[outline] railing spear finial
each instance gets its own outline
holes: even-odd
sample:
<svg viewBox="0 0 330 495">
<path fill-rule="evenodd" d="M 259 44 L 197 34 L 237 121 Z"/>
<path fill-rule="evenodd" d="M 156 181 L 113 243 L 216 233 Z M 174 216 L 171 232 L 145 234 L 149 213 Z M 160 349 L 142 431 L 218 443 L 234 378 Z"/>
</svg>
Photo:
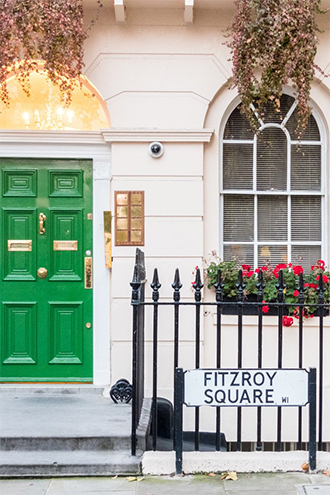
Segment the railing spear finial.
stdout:
<svg viewBox="0 0 330 495">
<path fill-rule="evenodd" d="M 278 301 L 279 303 L 283 303 L 284 301 L 284 290 L 286 287 L 286 283 L 285 285 L 284 280 L 283 269 L 279 270 L 279 275 L 278 282 L 276 285 L 276 287 L 278 291 Z"/>
<path fill-rule="evenodd" d="M 160 281 L 159 283 L 158 271 L 156 267 L 154 270 L 153 279 L 152 284 L 151 282 L 150 286 L 153 290 L 152 297 L 153 301 L 156 302 L 159 300 L 159 290 L 161 286 Z"/>
<path fill-rule="evenodd" d="M 195 291 L 195 300 L 196 302 L 200 302 L 201 300 L 201 291 L 204 285 L 202 284 L 201 279 L 200 270 L 198 267 L 196 270 L 196 275 L 195 280 L 192 286 Z"/>
<path fill-rule="evenodd" d="M 263 300 L 263 293 L 265 286 L 264 280 L 263 277 L 263 271 L 260 269 L 258 273 L 258 281 L 256 285 L 256 286 L 258 290 L 257 296 L 257 300 L 258 302 L 262 302 Z"/>
<path fill-rule="evenodd" d="M 244 295 L 244 290 L 246 286 L 246 285 L 243 281 L 243 272 L 241 268 L 238 273 L 238 282 L 239 283 L 235 284 L 237 288 L 237 301 L 242 303 Z"/>
<path fill-rule="evenodd" d="M 219 302 L 223 300 L 223 289 L 225 284 L 222 282 L 221 277 L 221 269 L 219 268 L 217 272 L 217 279 L 214 285 L 214 286 L 216 290 L 216 301 Z"/>
<path fill-rule="evenodd" d="M 174 290 L 173 296 L 173 300 L 176 302 L 179 302 L 180 300 L 180 289 L 182 288 L 182 284 L 180 280 L 180 275 L 178 267 L 177 269 L 176 267 L 174 279 L 172 286 L 172 287 Z"/>
</svg>

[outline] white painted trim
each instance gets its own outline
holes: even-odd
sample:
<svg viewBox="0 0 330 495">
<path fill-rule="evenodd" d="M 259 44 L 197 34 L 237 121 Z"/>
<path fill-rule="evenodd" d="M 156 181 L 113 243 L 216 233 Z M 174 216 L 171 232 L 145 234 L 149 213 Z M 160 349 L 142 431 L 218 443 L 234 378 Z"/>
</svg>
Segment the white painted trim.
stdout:
<svg viewBox="0 0 330 495">
<path fill-rule="evenodd" d="M 214 473 L 230 471 L 235 471 L 240 473 L 261 472 L 302 472 L 301 464 L 308 462 L 308 451 L 292 451 L 288 452 L 183 452 L 183 470 L 185 474 L 208 473 Z M 144 453 L 142 460 L 142 471 L 144 475 L 172 475 L 175 471 L 175 452 L 158 452 L 148 451 Z M 317 471 L 322 471 L 328 469 L 330 460 L 330 452 L 317 452 Z"/>
<path fill-rule="evenodd" d="M 126 20 L 126 9 L 124 4 L 124 0 L 114 0 L 114 4 L 115 18 L 117 23 L 124 23 Z"/>
<path fill-rule="evenodd" d="M 184 18 L 184 22 L 187 24 L 192 24 L 194 19 L 194 0 L 185 0 Z"/>
<path fill-rule="evenodd" d="M 0 130 L 0 142 L 17 143 L 53 143 L 82 144 L 100 144 L 104 143 L 102 135 L 99 131 L 52 131 L 30 130 Z"/>
<path fill-rule="evenodd" d="M 7 140 L 2 140 L 3 143 L 0 148 L 0 156 L 4 157 L 89 159 L 93 160 L 93 270 L 93 361 L 94 365 L 93 376 L 93 385 L 106 385 L 110 383 L 110 271 L 104 267 L 103 211 L 110 209 L 111 202 L 110 193 L 111 165 L 111 153 L 110 146 L 104 143 L 100 144 L 94 139 L 96 134 L 100 136 L 100 133 L 83 133 L 86 138 L 83 142 L 73 139 L 69 142 L 65 142 L 66 133 L 62 132 L 56 133 L 59 138 L 51 141 L 47 138 L 40 140 L 26 138 L 41 131 L 0 131 L 0 138 L 7 134 Z M 50 137 L 53 132 L 46 131 Z M 81 133 L 70 133 L 75 136 Z M 12 135 L 8 141 L 8 134 Z"/>
<path fill-rule="evenodd" d="M 113 128 L 109 129 L 100 129 L 105 142 L 148 142 L 157 140 L 163 142 L 202 142 L 209 143 L 215 130 L 209 129 L 185 130 L 169 129 L 152 129 L 144 128 L 138 129 L 132 128 L 118 129 Z"/>
</svg>

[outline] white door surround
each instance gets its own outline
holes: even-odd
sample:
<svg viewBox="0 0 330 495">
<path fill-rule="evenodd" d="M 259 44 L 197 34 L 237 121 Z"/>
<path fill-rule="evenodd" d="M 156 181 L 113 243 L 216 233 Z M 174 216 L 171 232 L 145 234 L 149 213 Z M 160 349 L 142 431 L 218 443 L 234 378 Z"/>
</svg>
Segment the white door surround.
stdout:
<svg viewBox="0 0 330 495">
<path fill-rule="evenodd" d="M 93 381 L 94 385 L 106 385 L 110 383 L 110 270 L 105 268 L 104 253 L 103 210 L 110 210 L 111 201 L 110 194 L 111 164 L 111 146 L 104 141 L 101 132 L 69 131 L 0 131 L 0 156 L 15 158 L 54 158 L 91 159 L 93 163 L 93 315 Z"/>
</svg>

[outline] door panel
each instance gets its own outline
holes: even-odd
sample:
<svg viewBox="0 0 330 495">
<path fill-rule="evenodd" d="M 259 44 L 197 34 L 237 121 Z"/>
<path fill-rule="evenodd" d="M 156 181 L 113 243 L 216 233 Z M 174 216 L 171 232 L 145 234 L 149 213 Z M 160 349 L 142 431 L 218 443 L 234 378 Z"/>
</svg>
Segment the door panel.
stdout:
<svg viewBox="0 0 330 495">
<path fill-rule="evenodd" d="M 82 364 L 83 354 L 82 356 L 83 342 L 83 322 L 82 318 L 83 302 L 75 303 L 50 303 L 50 360 L 50 364 Z"/>
<path fill-rule="evenodd" d="M 83 280 L 81 258 L 82 260 L 82 210 L 54 210 L 50 209 L 50 223 L 51 227 L 50 236 L 50 258 L 51 264 L 50 281 L 79 281 Z"/>
<path fill-rule="evenodd" d="M 36 197 L 37 193 L 37 170 L 10 170 L 6 169 L 8 170 L 3 170 L 3 193 L 4 197 Z"/>
<path fill-rule="evenodd" d="M 0 381 L 92 381 L 92 290 L 85 289 L 85 253 L 92 250 L 92 162 L 88 160 L 0 159 L 0 222 L 1 228 L 0 257 L 2 264 L 0 283 L 0 316 L 1 320 Z"/>
<path fill-rule="evenodd" d="M 26 303 L 26 302 L 19 303 L 3 302 L 3 314 L 2 327 L 6 327 L 7 331 L 3 333 L 2 345 L 4 350 L 3 354 L 4 360 L 4 364 L 36 364 L 36 338 L 37 320 L 36 316 L 37 302 Z"/>
<path fill-rule="evenodd" d="M 3 218 L 3 258 L 4 279 L 8 281 L 22 281 L 35 280 L 36 264 L 36 236 L 35 231 L 36 213 L 35 209 L 26 210 L 22 209 L 10 209 L 2 208 Z"/>
</svg>

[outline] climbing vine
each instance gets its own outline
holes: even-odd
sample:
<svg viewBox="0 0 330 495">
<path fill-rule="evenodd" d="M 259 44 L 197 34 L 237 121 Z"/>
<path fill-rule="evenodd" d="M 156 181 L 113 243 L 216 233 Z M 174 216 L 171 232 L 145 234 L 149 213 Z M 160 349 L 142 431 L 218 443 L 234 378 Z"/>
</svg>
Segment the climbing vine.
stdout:
<svg viewBox="0 0 330 495">
<path fill-rule="evenodd" d="M 88 35 L 89 28 L 85 29 L 83 25 L 83 11 L 82 0 L 0 0 L 0 99 L 5 105 L 9 105 L 9 96 L 7 84 L 8 77 L 15 75 L 21 84 L 24 91 L 29 95 L 29 76 L 32 71 L 44 70 L 52 82 L 59 87 L 64 102 L 68 105 L 72 97 L 72 92 L 77 83 L 77 79 L 81 74 L 84 66 L 83 57 L 83 45 Z M 100 0 L 95 1 L 101 6 Z"/>
<path fill-rule="evenodd" d="M 283 86 L 290 82 L 296 93 L 298 119 L 296 133 L 300 139 L 307 125 L 310 114 L 309 100 L 312 80 L 316 69 L 321 70 L 314 62 L 318 43 L 317 32 L 319 31 L 316 20 L 317 14 L 325 13 L 320 8 L 321 0 L 235 0 L 237 11 L 229 32 L 227 43 L 231 50 L 233 66 L 233 81 L 236 86 L 242 102 L 241 111 L 248 119 L 253 130 L 257 133 L 259 125 L 255 114 L 263 115 L 268 104 L 272 104 L 276 112 L 280 114 L 280 98 Z"/>
</svg>

